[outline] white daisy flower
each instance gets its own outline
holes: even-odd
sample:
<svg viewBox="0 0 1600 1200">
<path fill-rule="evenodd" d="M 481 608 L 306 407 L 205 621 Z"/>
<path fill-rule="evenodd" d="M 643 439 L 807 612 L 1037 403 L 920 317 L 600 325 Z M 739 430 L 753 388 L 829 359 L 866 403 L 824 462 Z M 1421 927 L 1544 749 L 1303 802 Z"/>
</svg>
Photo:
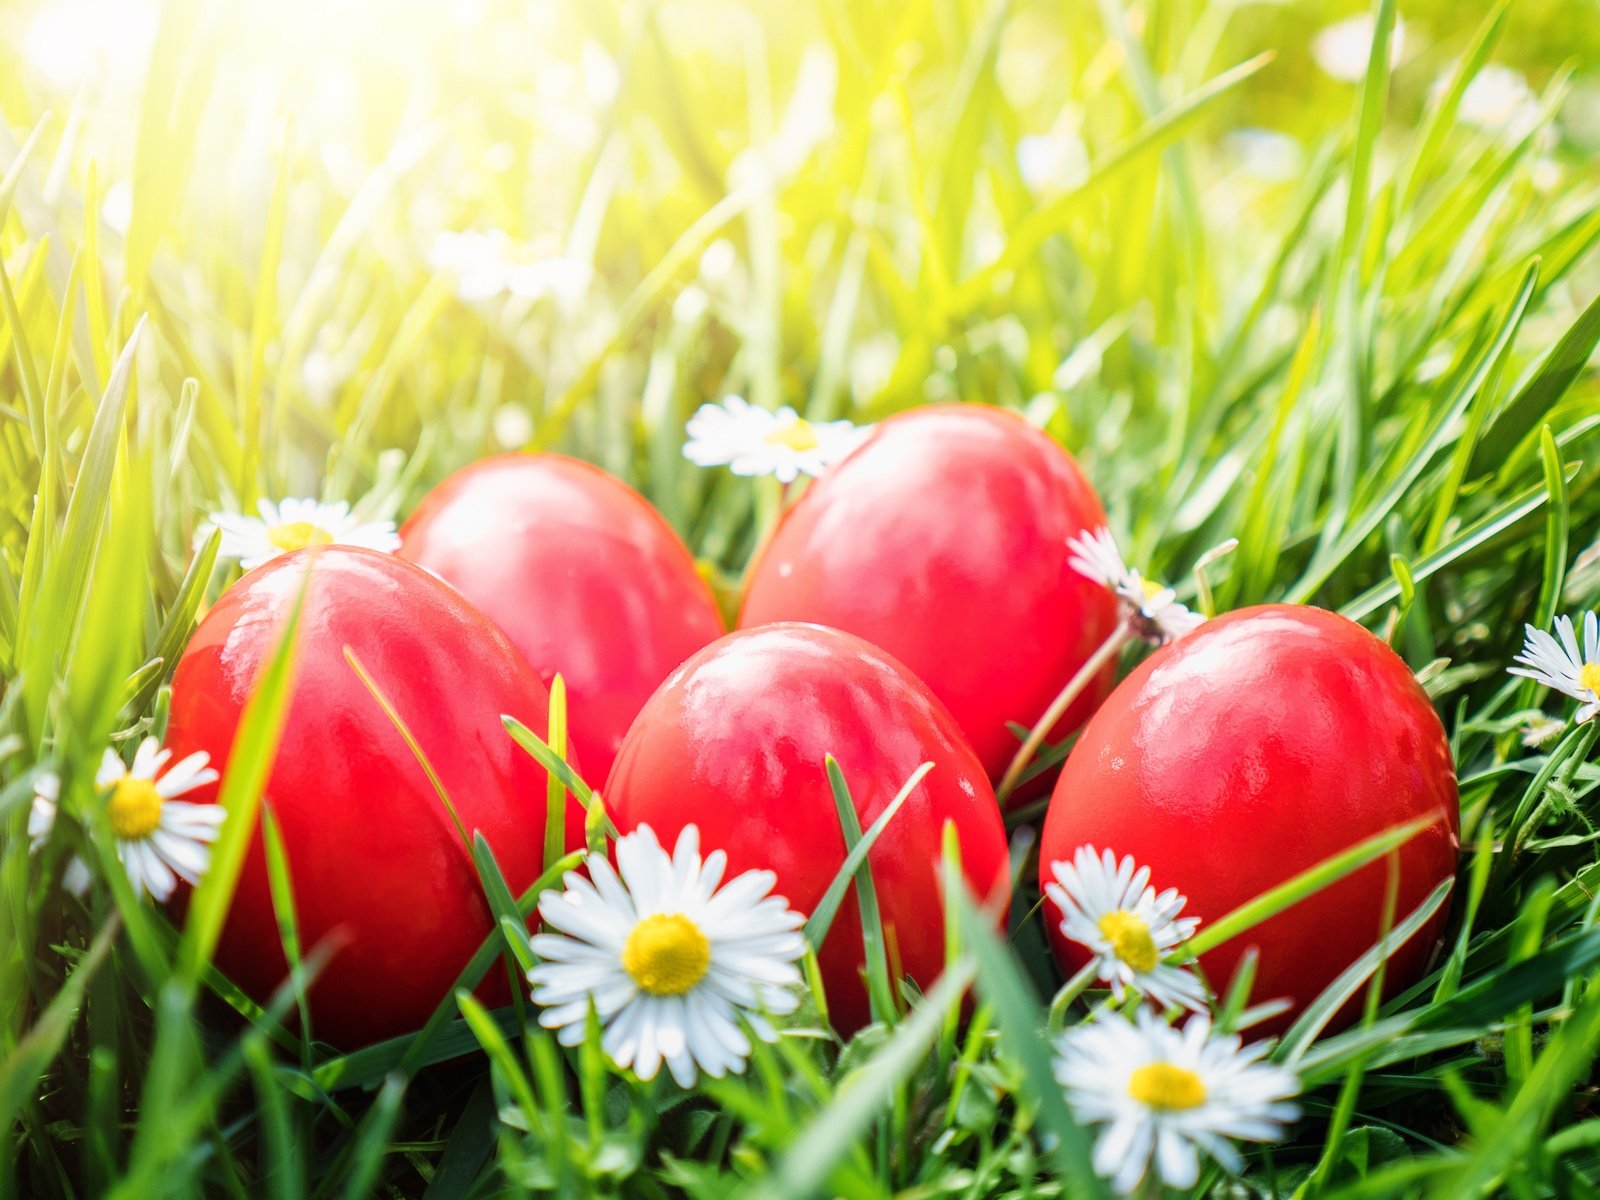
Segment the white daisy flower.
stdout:
<svg viewBox="0 0 1600 1200">
<path fill-rule="evenodd" d="M 1126 565 L 1108 528 L 1103 526 L 1068 539 L 1069 565 L 1081 574 L 1111 590 L 1122 603 L 1124 614 L 1136 635 L 1156 645 L 1179 639 L 1205 622 L 1205 617 L 1176 601 L 1174 591 L 1142 576 Z"/>
<path fill-rule="evenodd" d="M 56 773 L 47 771 L 35 776 L 34 791 L 27 828 L 30 854 L 38 852 L 44 846 L 54 827 L 59 809 L 60 779 Z M 62 878 L 62 886 L 74 896 L 81 896 L 87 891 L 91 880 L 89 869 L 82 859 L 75 855 L 69 862 Z"/>
<path fill-rule="evenodd" d="M 212 514 L 211 521 L 223 534 L 218 557 L 239 560 L 243 569 L 251 570 L 287 552 L 311 545 L 336 544 L 361 547 L 392 553 L 401 545 L 394 521 L 361 521 L 353 516 L 344 501 L 328 503 L 307 499 L 288 498 L 276 504 L 263 498 L 258 505 L 259 517 L 227 513 Z"/>
<path fill-rule="evenodd" d="M 846 420 L 812 423 L 799 416 L 792 407 L 784 406 L 775 413 L 751 404 L 738 395 L 730 395 L 720 404 L 703 404 L 687 424 L 688 441 L 683 452 L 686 459 L 702 467 L 727 465 L 734 474 L 747 476 L 772 475 L 783 483 L 791 483 L 802 473 L 815 476 L 847 455 L 861 442 L 870 427 L 859 427 Z"/>
<path fill-rule="evenodd" d="M 1161 961 L 1195 933 L 1199 919 L 1179 917 L 1187 898 L 1170 888 L 1158 894 L 1150 884 L 1150 868 L 1137 866 L 1130 855 L 1118 862 L 1110 850 L 1097 854 L 1093 845 L 1076 849 L 1072 863 L 1056 862 L 1050 865 L 1055 879 L 1045 885 L 1045 892 L 1061 913 L 1060 931 L 1064 937 L 1091 950 L 1098 978 L 1109 983 L 1116 1000 L 1122 1001 L 1129 990 L 1141 994 L 1160 1007 L 1181 1007 L 1203 1012 L 1208 1004 L 1204 985 L 1191 971 Z"/>
<path fill-rule="evenodd" d="M 1133 1023 L 1116 1015 L 1076 1026 L 1059 1037 L 1055 1074 L 1077 1116 L 1086 1123 L 1107 1126 L 1095 1145 L 1093 1167 L 1121 1193 L 1132 1193 L 1153 1165 L 1161 1183 L 1181 1190 L 1197 1183 L 1201 1151 L 1235 1174 L 1244 1164 L 1232 1140 L 1270 1142 L 1282 1137 L 1282 1126 L 1297 1119 L 1298 1079 L 1286 1069 L 1260 1061 L 1269 1047 L 1261 1042 L 1244 1049 L 1237 1035 L 1213 1035 L 1209 1016 L 1194 1014 L 1180 1031 L 1141 1009 Z"/>
<path fill-rule="evenodd" d="M 142 889 L 159 903 L 171 897 L 179 877 L 194 886 L 210 866 L 211 849 L 226 813 L 220 805 L 184 802 L 176 798 L 220 778 L 217 771 L 209 766 L 207 752 L 194 753 L 164 770 L 172 752 L 161 748 L 155 738 L 148 738 L 139 745 L 132 767 L 126 767 L 113 750 L 106 749 L 95 782 L 101 790 L 109 789 L 108 813 L 118 855 L 136 892 Z"/>
<path fill-rule="evenodd" d="M 752 1047 L 745 1029 L 770 1042 L 776 1035 L 764 1014 L 785 1015 L 797 1009 L 801 975 L 795 962 L 804 952 L 803 917 L 770 892 L 777 878 L 771 871 L 746 871 L 718 890 L 728 860 L 720 849 L 701 860 L 697 827 L 688 825 L 669 856 L 647 825 L 616 841 L 616 868 L 594 856 L 587 861 L 588 878 L 569 872 L 562 894 L 547 894 L 538 907 L 542 919 L 554 932 L 534 936 L 531 948 L 544 960 L 528 971 L 534 1001 L 544 1007 L 539 1021 L 569 1047 L 582 1042 L 591 1003 L 603 1028 L 602 1048 L 618 1065 L 650 1080 L 664 1060 L 679 1085 L 691 1087 L 700 1070 L 713 1077 L 742 1072 Z"/>
<path fill-rule="evenodd" d="M 1312 55 L 1318 66 L 1333 79 L 1346 83 L 1357 83 L 1364 80 L 1375 31 L 1375 22 L 1371 15 L 1358 15 L 1328 26 L 1318 32 L 1311 44 Z M 1398 66 L 1403 56 L 1406 30 L 1404 21 L 1396 16 L 1390 45 L 1389 62 L 1391 69 Z"/>
<path fill-rule="evenodd" d="M 1526 638 L 1523 652 L 1513 659 L 1521 665 L 1508 668 L 1509 673 L 1529 678 L 1583 703 L 1575 719 L 1581 725 L 1600 713 L 1600 630 L 1595 611 L 1588 611 L 1583 616 L 1583 644 L 1581 652 L 1571 618 L 1565 615 L 1556 617 L 1554 623 L 1555 636 L 1529 625 L 1525 627 Z"/>
</svg>

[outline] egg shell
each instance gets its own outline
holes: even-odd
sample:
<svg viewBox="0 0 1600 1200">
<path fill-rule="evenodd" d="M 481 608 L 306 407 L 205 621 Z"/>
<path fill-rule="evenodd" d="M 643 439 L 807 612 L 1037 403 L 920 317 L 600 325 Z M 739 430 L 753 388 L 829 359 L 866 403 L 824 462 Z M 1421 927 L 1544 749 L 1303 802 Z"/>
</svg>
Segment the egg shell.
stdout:
<svg viewBox="0 0 1600 1200">
<path fill-rule="evenodd" d="M 624 834 L 646 823 L 669 846 L 687 823 L 699 825 L 704 853 L 720 848 L 729 855 L 728 878 L 747 870 L 773 870 L 778 893 L 800 912 L 811 914 L 844 861 L 845 843 L 824 763 L 830 753 L 837 759 L 865 831 L 924 760 L 936 764 L 889 824 L 869 855 L 888 943 L 901 972 L 927 988 L 944 967 L 941 872 L 943 825 L 953 821 L 967 878 L 977 896 L 994 898 L 1002 913 L 1009 890 L 1004 826 L 988 778 L 949 713 L 922 683 L 888 654 L 851 634 L 793 622 L 737 632 L 706 648 L 675 672 L 646 704 L 624 742 L 606 788 L 608 810 Z M 870 1010 L 860 972 L 864 959 L 858 904 L 851 888 L 819 955 L 833 1023 L 845 1032 L 866 1024 Z"/>
<path fill-rule="evenodd" d="M 697 572 L 691 554 L 660 514 L 635 490 L 595 466 L 559 455 L 513 453 L 486 459 L 454 473 L 429 492 L 401 529 L 401 555 L 438 574 L 498 623 L 547 685 L 560 672 L 568 692 L 569 738 L 596 785 L 604 781 L 623 735 L 646 699 L 676 666 L 725 631 L 709 586 Z"/>
<path fill-rule="evenodd" d="M 1386 829 L 1422 817 L 1432 823 L 1398 850 L 1399 886 L 1395 920 L 1399 922 L 1455 871 L 1459 828 L 1458 795 L 1450 748 L 1438 715 L 1406 664 L 1379 638 L 1342 616 L 1311 607 L 1268 605 L 1231 612 L 1149 656 L 1109 697 L 1081 733 L 1053 793 L 1041 839 L 1041 885 L 1054 862 L 1067 862 L 1084 843 L 1149 866 L 1155 889 L 1176 888 L 1189 898 L 1184 914 L 1212 923 L 1247 901 Z M 1201 956 L 1211 986 L 1224 990 L 1249 946 L 1261 952 L 1253 1002 L 1288 998 L 1297 1013 L 1380 938 L 1389 871 L 1381 859 Z M 1391 994 L 1421 976 L 1447 916 L 1443 908 L 1388 963 L 1385 985 Z M 1060 937 L 1056 906 L 1047 900 L 1044 910 L 1058 957 L 1069 972 L 1087 961 L 1082 949 Z M 1288 1026 L 1292 1013 L 1263 1028 L 1275 1032 Z M 1341 1013 L 1334 1029 L 1356 1016 L 1353 1004 Z"/>
<path fill-rule="evenodd" d="M 916 409 L 884 420 L 855 451 L 809 487 L 782 519 L 751 574 L 739 624 L 743 627 L 796 619 L 849 631 L 883 648 L 921 678 L 957 719 L 991 779 L 998 780 L 1021 743 L 1007 722 L 1030 727 L 1115 627 L 1118 607 L 1108 591 L 1068 566 L 1070 537 L 1105 523 L 1105 512 L 1085 475 L 1067 451 L 1015 414 L 985 405 L 947 404 Z M 1109 668 L 1091 681 L 1050 734 L 1057 740 L 1079 726 L 1109 690 L 1115 676 Z"/>
<path fill-rule="evenodd" d="M 167 743 L 176 758 L 203 749 L 224 769 L 241 716 L 276 649 L 309 565 L 313 570 L 295 643 L 293 687 L 278 748 L 263 795 L 283 835 L 303 953 L 326 940 L 339 948 L 309 991 L 314 1035 L 346 1049 L 420 1028 L 493 926 L 467 844 L 405 741 L 345 658 L 348 646 L 411 731 L 444 786 L 469 837 L 481 831 L 513 893 L 527 888 L 541 872 L 548 776 L 505 732 L 500 714 L 509 714 L 542 735 L 548 718 L 549 693 L 501 631 L 453 589 L 399 557 L 331 545 L 287 554 L 249 573 L 227 590 L 200 623 L 176 670 Z M 260 1002 L 287 977 L 259 829 L 252 838 L 215 958 L 219 968 Z M 499 968 L 487 978 L 485 996 L 497 1004 L 510 1000 Z M 567 837 L 581 839 L 582 809 L 569 801 Z M 219 784 L 185 798 L 215 803 Z"/>
</svg>

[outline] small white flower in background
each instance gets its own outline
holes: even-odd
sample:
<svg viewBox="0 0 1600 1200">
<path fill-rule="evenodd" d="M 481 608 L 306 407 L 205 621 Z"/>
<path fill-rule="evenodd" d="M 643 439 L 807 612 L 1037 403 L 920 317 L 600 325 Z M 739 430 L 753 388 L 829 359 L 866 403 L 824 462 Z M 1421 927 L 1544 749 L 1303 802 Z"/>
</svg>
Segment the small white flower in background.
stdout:
<svg viewBox="0 0 1600 1200">
<path fill-rule="evenodd" d="M 708 284 L 717 285 L 729 282 L 738 265 L 738 253 L 732 242 L 726 238 L 717 238 L 710 243 L 702 253 L 698 265 L 699 276 Z"/>
<path fill-rule="evenodd" d="M 710 298 L 704 289 L 695 284 L 689 284 L 680 291 L 672 306 L 672 314 L 674 321 L 681 325 L 692 326 L 698 323 L 707 313 L 710 307 Z"/>
<path fill-rule="evenodd" d="M 340 544 L 388 552 L 397 551 L 401 543 L 393 521 L 362 521 L 352 515 L 346 502 L 325 503 L 309 499 L 288 498 L 276 504 L 264 499 L 258 504 L 259 518 L 229 513 L 212 514 L 211 522 L 223 532 L 218 557 L 239 560 L 246 570 L 253 569 L 283 554 L 310 545 Z"/>
<path fill-rule="evenodd" d="M 1558 615 L 1553 623 L 1556 636 L 1526 625 L 1524 651 L 1513 659 L 1521 665 L 1508 668 L 1509 673 L 1531 679 L 1581 702 L 1575 721 L 1580 724 L 1590 721 L 1600 710 L 1600 630 L 1595 611 L 1588 611 L 1583 616 L 1583 642 L 1581 651 L 1571 617 Z"/>
<path fill-rule="evenodd" d="M 176 798 L 220 778 L 205 752 L 193 753 L 164 771 L 172 752 L 161 748 L 155 738 L 147 738 L 137 749 L 132 767 L 127 767 L 112 749 L 105 749 L 95 786 L 110 793 L 106 801 L 117 853 L 136 892 L 147 892 L 159 903 L 171 897 L 179 877 L 194 886 L 209 867 L 211 850 L 226 812 L 215 804 L 194 804 Z M 41 773 L 35 783 L 35 795 L 28 825 L 31 853 L 40 849 L 51 834 L 59 811 L 60 779 L 52 773 Z M 63 877 L 63 887 L 80 896 L 89 886 L 89 868 L 75 856 Z"/>
<path fill-rule="evenodd" d="M 30 853 L 36 853 L 44 846 L 54 828 L 59 808 L 61 778 L 53 772 L 45 771 L 35 776 L 34 791 L 27 829 L 30 845 Z M 89 869 L 80 857 L 74 856 L 69 862 L 63 876 L 62 885 L 72 895 L 81 896 L 87 891 L 91 880 Z"/>
<path fill-rule="evenodd" d="M 533 301 L 549 296 L 560 307 L 571 308 L 583 299 L 594 277 L 593 268 L 580 260 L 563 255 L 517 264 L 511 267 L 506 282 L 506 290 L 516 297 Z"/>
<path fill-rule="evenodd" d="M 1161 961 L 1192 936 L 1199 919 L 1179 917 L 1187 898 L 1170 888 L 1158 894 L 1150 884 L 1150 871 L 1126 855 L 1119 863 L 1110 850 L 1097 854 L 1093 846 L 1079 846 L 1071 863 L 1057 862 L 1050 865 L 1054 880 L 1046 884 L 1045 893 L 1063 915 L 1059 927 L 1064 937 L 1090 950 L 1098 978 L 1108 983 L 1120 1003 L 1131 989 L 1162 1008 L 1180 1007 L 1202 1012 L 1208 1006 L 1204 986 L 1191 971 Z"/>
<path fill-rule="evenodd" d="M 457 296 L 468 302 L 487 299 L 508 292 L 512 266 L 509 236 L 502 230 L 485 231 L 441 231 L 434 238 L 427 255 L 428 265 L 437 272 L 455 277 Z"/>
<path fill-rule="evenodd" d="M 1244 1048 L 1236 1035 L 1214 1035 L 1208 1015 L 1192 1015 L 1180 1031 L 1142 1009 L 1134 1022 L 1112 1015 L 1069 1029 L 1058 1039 L 1055 1075 L 1080 1121 L 1105 1127 L 1095 1146 L 1093 1166 L 1119 1193 L 1133 1193 L 1152 1166 L 1161 1184 L 1180 1189 L 1192 1187 L 1198 1180 L 1201 1151 L 1236 1175 L 1244 1164 L 1232 1141 L 1268 1142 L 1281 1138 L 1284 1125 L 1297 1119 L 1298 1080 L 1292 1072 L 1261 1061 L 1268 1048 L 1263 1042 Z"/>
<path fill-rule="evenodd" d="M 470 303 L 508 294 L 535 301 L 548 295 L 564 306 L 571 306 L 581 299 L 594 277 L 591 265 L 566 256 L 536 257 L 528 247 L 514 243 L 505 230 L 476 231 L 440 231 L 429 248 L 427 260 L 432 270 L 455 277 L 457 296 Z"/>
<path fill-rule="evenodd" d="M 30 841 L 30 852 L 38 852 L 48 838 L 55 824 L 60 798 L 60 777 L 53 772 L 42 771 L 34 779 L 34 792 L 27 830 Z"/>
<path fill-rule="evenodd" d="M 532 415 L 525 406 L 508 401 L 496 409 L 492 417 L 491 426 L 496 441 L 502 450 L 518 450 L 526 447 L 533 438 L 535 427 Z"/>
<path fill-rule="evenodd" d="M 1080 574 L 1111 590 L 1122 603 L 1124 614 L 1138 637 L 1157 645 L 1183 638 L 1207 619 L 1176 600 L 1174 591 L 1144 577 L 1125 563 L 1109 530 L 1103 526 L 1068 539 L 1069 565 Z"/>
<path fill-rule="evenodd" d="M 1326 27 L 1318 32 L 1311 43 L 1312 55 L 1318 66 L 1331 77 L 1341 82 L 1356 83 L 1365 79 L 1376 24 L 1370 15 L 1358 15 Z M 1398 65 L 1403 56 L 1406 29 L 1403 21 L 1396 16 L 1390 45 L 1389 64 L 1391 69 Z"/>
<path fill-rule="evenodd" d="M 108 226 L 121 235 L 125 235 L 130 227 L 133 206 L 131 185 L 125 180 L 118 180 L 107 188 L 101 204 L 101 216 Z"/>
<path fill-rule="evenodd" d="M 753 405 L 737 395 L 730 395 L 720 404 L 703 404 L 687 424 L 688 441 L 682 451 L 688 460 L 702 467 L 727 465 L 734 474 L 747 476 L 772 475 L 783 483 L 791 483 L 802 473 L 815 476 L 850 453 L 864 438 L 870 427 L 859 427 L 846 420 L 810 423 L 787 405 L 774 412 Z"/>
<path fill-rule="evenodd" d="M 620 1067 L 633 1069 L 642 1080 L 654 1077 L 664 1061 L 681 1086 L 692 1086 L 700 1070 L 713 1077 L 742 1072 L 752 1046 L 744 1029 L 767 1041 L 777 1038 L 764 1014 L 785 1015 L 797 1009 L 801 976 L 795 961 L 804 954 L 803 917 L 770 892 L 777 878 L 771 871 L 746 871 L 718 889 L 727 864 L 721 849 L 701 860 L 697 827 L 684 827 L 670 856 L 647 825 L 616 841 L 616 869 L 596 856 L 586 862 L 589 878 L 569 872 L 563 893 L 545 895 L 538 911 L 553 932 L 532 937 L 532 950 L 544 960 L 527 973 L 543 1027 L 558 1030 L 558 1040 L 569 1047 L 582 1043 L 591 1003 L 603 1028 L 602 1048 Z"/>
<path fill-rule="evenodd" d="M 1267 128 L 1247 127 L 1233 130 L 1222 137 L 1223 146 L 1236 157 L 1242 170 L 1247 174 L 1268 183 L 1283 183 L 1299 178 L 1304 164 L 1304 152 L 1301 143 L 1291 135 Z"/>
<path fill-rule="evenodd" d="M 1543 154 L 1535 163 L 1531 177 L 1531 181 L 1536 191 L 1545 194 L 1553 192 L 1561 186 L 1565 175 L 1564 167 L 1557 159 Z"/>
<path fill-rule="evenodd" d="M 1087 150 L 1076 129 L 1077 121 L 1063 123 L 1045 134 L 1027 135 L 1018 138 L 1015 151 L 1018 170 L 1025 185 L 1034 193 L 1066 187 L 1088 172 L 1089 160 Z"/>
<path fill-rule="evenodd" d="M 1525 135 L 1538 124 L 1540 117 L 1538 98 L 1521 73 L 1506 66 L 1492 64 L 1484 67 L 1474 76 L 1462 93 L 1457 115 L 1462 122 L 1489 131 L 1507 131 L 1517 138 Z M 1441 80 L 1435 92 L 1442 92 L 1448 81 Z"/>
<path fill-rule="evenodd" d="M 194 886 L 210 865 L 211 849 L 227 811 L 217 804 L 194 804 L 177 798 L 220 778 L 205 752 L 196 752 L 167 768 L 172 751 L 161 748 L 156 738 L 147 738 L 138 746 L 132 766 L 127 768 L 113 750 L 106 749 L 96 779 L 97 788 L 111 790 L 106 804 L 117 853 L 136 892 L 142 889 L 160 903 L 171 897 L 179 877 Z"/>
</svg>

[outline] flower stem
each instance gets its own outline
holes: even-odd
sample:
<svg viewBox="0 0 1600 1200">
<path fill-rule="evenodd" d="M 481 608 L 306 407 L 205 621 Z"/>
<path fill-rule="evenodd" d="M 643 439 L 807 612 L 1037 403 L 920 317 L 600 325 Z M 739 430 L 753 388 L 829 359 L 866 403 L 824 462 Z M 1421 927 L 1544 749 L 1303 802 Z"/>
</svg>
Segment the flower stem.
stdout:
<svg viewBox="0 0 1600 1200">
<path fill-rule="evenodd" d="M 1018 783 L 1022 774 L 1044 742 L 1050 731 L 1085 687 L 1130 639 L 1131 625 L 1125 617 L 1060 691 L 1014 755 L 997 789 L 997 798 L 1003 807 Z"/>
</svg>

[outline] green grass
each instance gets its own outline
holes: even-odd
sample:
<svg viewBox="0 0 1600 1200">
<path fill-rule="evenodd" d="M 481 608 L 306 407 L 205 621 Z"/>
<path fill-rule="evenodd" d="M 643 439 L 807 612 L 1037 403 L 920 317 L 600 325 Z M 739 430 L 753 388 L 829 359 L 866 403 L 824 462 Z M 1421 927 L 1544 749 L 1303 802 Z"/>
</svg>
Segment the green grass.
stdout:
<svg viewBox="0 0 1600 1200">
<path fill-rule="evenodd" d="M 164 728 L 167 680 L 197 615 L 236 574 L 193 540 L 208 512 L 292 493 L 349 499 L 374 516 L 403 515 L 430 484 L 466 461 L 523 442 L 589 458 L 642 488 L 729 589 L 782 502 L 775 489 L 692 467 L 679 454 L 685 417 L 726 392 L 862 421 L 939 398 L 1020 408 L 1081 457 L 1129 554 L 1221 609 L 1281 598 L 1339 609 L 1386 636 L 1423 679 L 1447 721 L 1462 783 L 1463 852 L 1444 951 L 1428 977 L 1342 1034 L 1315 1037 L 1335 998 L 1312 1010 L 1282 1043 L 1306 1079 L 1305 1116 L 1282 1146 L 1251 1153 L 1248 1185 L 1269 1196 L 1593 1195 L 1600 1190 L 1600 1122 L 1590 1120 L 1600 1014 L 1593 726 L 1531 749 L 1518 736 L 1532 710 L 1571 708 L 1504 674 L 1523 625 L 1596 603 L 1600 393 L 1585 366 L 1600 335 L 1600 176 L 1561 101 L 1600 65 L 1588 18 L 1533 4 L 1467 17 L 1467 5 L 1407 7 L 1411 56 L 1349 88 L 1316 75 L 1304 43 L 1344 7 L 1011 0 L 750 6 L 696 2 L 678 7 L 569 5 L 537 17 L 491 2 L 477 33 L 432 6 L 169 6 L 149 47 L 132 38 L 82 87 L 52 79 L 25 56 L 32 6 L 0 16 L 0 1195 L 964 1197 L 1094 1195 L 1084 1138 L 1043 1069 L 1042 1030 L 1088 1010 L 1050 966 L 1026 896 L 1003 944 L 952 894 L 952 969 L 911 1006 L 874 970 L 881 1023 L 843 1046 L 823 1031 L 758 1048 L 747 1074 L 686 1093 L 609 1070 L 593 1044 L 567 1053 L 518 1006 L 494 1013 L 450 997 L 420 1034 L 343 1056 L 287 1030 L 318 948 L 263 1012 L 208 965 L 240 843 L 229 847 L 182 922 L 132 897 L 87 798 L 101 747 Z M 581 296 L 466 302 L 427 258 L 434 230 L 474 226 L 593 269 Z M 1541 129 L 1495 135 L 1457 121 L 1464 84 L 1487 61 L 1520 64 L 1544 90 Z M 244 812 L 256 804 L 293 657 L 257 696 L 224 785 Z M 474 855 L 501 926 L 462 975 L 463 988 L 526 951 L 521 925 L 538 891 L 512 897 L 481 843 Z M 1288 179 L 1257 176 L 1225 135 L 1256 124 L 1289 131 L 1304 151 Z M 24 832 L 35 770 L 58 769 L 71 822 L 35 857 Z M 1019 141 L 1054 128 L 1065 166 L 1035 190 L 1018 170 Z M 67 858 L 83 851 L 100 880 L 80 903 L 58 888 Z M 1238 548 L 1193 577 L 1200 556 L 1230 536 Z M 959 1022 L 959 986 L 972 978 L 980 1002 Z M 1195 1193 L 1241 1194 L 1209 1174 Z M 1376 955 L 1344 982 L 1359 995 Z"/>
</svg>

